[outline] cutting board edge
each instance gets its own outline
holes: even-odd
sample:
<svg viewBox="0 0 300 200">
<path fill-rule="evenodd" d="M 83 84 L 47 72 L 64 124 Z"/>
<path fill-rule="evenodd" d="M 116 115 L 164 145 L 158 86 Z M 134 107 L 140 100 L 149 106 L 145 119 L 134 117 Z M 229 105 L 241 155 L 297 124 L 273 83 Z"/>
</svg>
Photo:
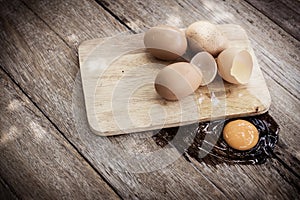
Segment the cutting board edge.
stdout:
<svg viewBox="0 0 300 200">
<path fill-rule="evenodd" d="M 222 117 L 213 118 L 208 120 L 209 119 L 200 119 L 189 121 L 182 123 L 170 124 L 163 127 L 164 128 L 168 128 L 182 126 L 193 124 L 193 123 L 206 122 L 210 120 L 229 119 L 236 118 L 240 118 L 254 116 L 263 114 L 269 111 L 269 110 L 271 103 L 259 111 L 250 112 L 246 113 L 229 115 Z M 142 132 L 159 130 L 160 127 L 156 128 L 156 126 L 154 126 L 150 129 L 145 129 L 144 127 L 140 128 L 136 128 L 133 130 L 129 129 L 125 131 L 127 132 L 119 131 L 106 131 L 102 132 L 98 130 L 94 126 L 93 124 L 99 122 L 91 122 L 90 120 L 91 116 L 89 115 L 87 116 L 88 120 L 88 124 L 91 130 L 94 134 L 102 137 L 109 136 L 121 135 L 135 133 Z"/>
</svg>

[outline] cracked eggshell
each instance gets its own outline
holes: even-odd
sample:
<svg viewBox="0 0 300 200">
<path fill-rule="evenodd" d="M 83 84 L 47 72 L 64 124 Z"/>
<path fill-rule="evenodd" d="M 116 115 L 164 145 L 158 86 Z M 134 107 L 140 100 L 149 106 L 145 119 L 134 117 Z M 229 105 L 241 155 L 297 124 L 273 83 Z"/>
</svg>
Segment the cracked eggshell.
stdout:
<svg viewBox="0 0 300 200">
<path fill-rule="evenodd" d="M 203 86 L 207 85 L 212 82 L 215 78 L 217 73 L 217 65 L 215 60 L 213 56 L 207 52 L 199 52 L 193 57 L 190 63 L 194 65 L 199 68 L 203 76 L 202 81 L 200 85 Z"/>
<path fill-rule="evenodd" d="M 157 75 L 155 81 L 155 89 L 160 96 L 168 100 L 178 100 L 183 98 L 193 93 L 200 85 L 202 79 L 202 75 L 200 70 L 192 64 L 185 62 L 176 62 L 178 63 L 171 64 L 162 69 Z"/>
<path fill-rule="evenodd" d="M 225 50 L 220 53 L 217 59 L 218 71 L 219 75 L 225 80 L 231 83 L 238 84 L 244 84 L 248 83 L 252 73 L 253 67 L 253 62 L 252 57 L 249 51 L 237 48 L 230 48 Z"/>
<path fill-rule="evenodd" d="M 165 25 L 161 25 L 161 26 L 152 27 L 145 33 L 144 38 L 144 44 L 145 46 L 153 56 L 159 59 L 166 60 L 174 60 L 178 58 L 184 54 L 187 48 L 187 40 L 184 32 L 179 29 L 175 27 Z"/>
<path fill-rule="evenodd" d="M 189 46 L 192 51 L 196 52 L 203 51 L 203 50 L 208 52 L 214 56 L 218 55 L 221 51 L 227 48 L 228 48 L 229 42 L 227 38 L 223 35 L 217 27 L 217 26 L 207 21 L 199 21 L 190 25 L 186 30 L 186 34 L 188 41 Z"/>
</svg>

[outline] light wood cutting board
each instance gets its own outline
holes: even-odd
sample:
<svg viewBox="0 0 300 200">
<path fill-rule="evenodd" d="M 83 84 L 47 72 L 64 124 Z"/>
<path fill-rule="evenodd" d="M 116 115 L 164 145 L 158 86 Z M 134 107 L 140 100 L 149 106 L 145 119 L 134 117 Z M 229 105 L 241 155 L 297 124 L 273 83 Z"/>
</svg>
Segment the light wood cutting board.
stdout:
<svg viewBox="0 0 300 200">
<path fill-rule="evenodd" d="M 239 25 L 226 24 L 228 25 L 218 25 L 219 29 L 230 39 L 230 46 L 243 48 L 249 50 L 253 56 L 254 66 L 253 72 L 249 83 L 245 85 L 236 85 L 230 84 L 217 77 L 214 82 L 205 87 L 200 87 L 195 93 L 180 101 L 167 101 L 163 99 L 155 92 L 153 83 L 157 73 L 165 66 L 170 63 L 157 60 L 145 51 L 143 43 L 143 34 L 134 34 L 136 35 L 123 34 L 109 38 L 103 38 L 86 41 L 81 44 L 79 48 L 79 53 L 80 69 L 85 100 L 87 115 L 90 127 L 94 133 L 103 136 L 115 135 L 184 125 L 199 121 L 206 121 L 214 119 L 248 116 L 265 113 L 269 108 L 271 101 L 269 92 L 255 55 L 245 32 Z"/>
</svg>

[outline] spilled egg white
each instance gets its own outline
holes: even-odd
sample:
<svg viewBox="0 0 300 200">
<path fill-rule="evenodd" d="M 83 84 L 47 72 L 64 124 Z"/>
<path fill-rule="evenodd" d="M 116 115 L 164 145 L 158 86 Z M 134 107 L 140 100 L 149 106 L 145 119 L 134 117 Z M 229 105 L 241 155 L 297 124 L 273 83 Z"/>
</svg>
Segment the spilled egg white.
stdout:
<svg viewBox="0 0 300 200">
<path fill-rule="evenodd" d="M 252 57 L 249 51 L 247 50 L 242 49 L 238 48 L 230 48 L 221 52 L 217 58 L 218 72 L 221 77 L 228 82 L 235 84 L 246 84 L 248 83 L 252 73 L 253 67 L 253 62 Z"/>
</svg>

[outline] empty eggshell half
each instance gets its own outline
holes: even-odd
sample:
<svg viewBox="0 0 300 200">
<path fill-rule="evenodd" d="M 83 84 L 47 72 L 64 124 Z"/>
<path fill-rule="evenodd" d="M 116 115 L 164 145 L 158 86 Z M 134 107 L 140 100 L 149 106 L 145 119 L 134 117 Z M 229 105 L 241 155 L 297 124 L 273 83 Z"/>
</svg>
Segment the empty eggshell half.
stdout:
<svg viewBox="0 0 300 200">
<path fill-rule="evenodd" d="M 225 50 L 220 53 L 217 59 L 218 71 L 219 75 L 225 80 L 231 83 L 238 84 L 244 84 L 248 83 L 252 73 L 253 66 L 253 62 L 251 54 L 247 50 L 243 50 L 238 48 L 230 48 Z"/>
<path fill-rule="evenodd" d="M 193 57 L 190 63 L 194 65 L 198 68 L 199 68 L 203 76 L 202 81 L 200 85 L 203 86 L 207 85 L 212 82 L 215 78 L 217 73 L 217 65 L 215 60 L 213 56 L 207 52 L 199 52 Z"/>
<path fill-rule="evenodd" d="M 200 70 L 192 64 L 185 62 L 176 62 L 178 63 L 171 64 L 167 66 L 160 71 L 156 77 L 155 82 L 155 89 L 160 96 L 168 100 L 178 100 L 187 96 L 193 93 L 200 85 L 202 79 L 202 75 Z"/>
</svg>

